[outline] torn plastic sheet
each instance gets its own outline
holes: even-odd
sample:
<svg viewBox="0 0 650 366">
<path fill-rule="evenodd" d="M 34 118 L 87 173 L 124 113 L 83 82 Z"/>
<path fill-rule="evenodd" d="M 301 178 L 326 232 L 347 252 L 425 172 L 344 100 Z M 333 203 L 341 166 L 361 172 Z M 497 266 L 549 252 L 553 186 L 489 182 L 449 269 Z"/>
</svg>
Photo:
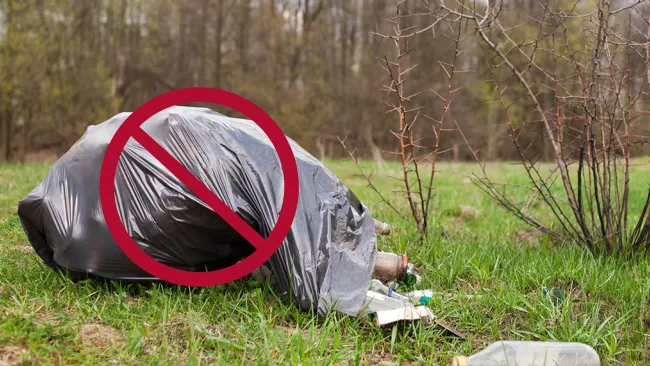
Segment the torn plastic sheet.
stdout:
<svg viewBox="0 0 650 366">
<path fill-rule="evenodd" d="M 333 309 L 355 316 L 362 308 L 370 283 L 376 251 L 375 223 L 368 210 L 346 186 L 319 161 L 289 138 L 299 171 L 300 193 L 297 212 L 288 236 L 268 262 L 276 282 L 287 297 L 304 309 L 315 309 L 321 316 Z M 121 113 L 102 123 L 88 128 L 82 137 L 54 165 L 44 181 L 19 203 L 18 214 L 33 248 L 48 266 L 65 270 L 75 277 L 97 276 L 124 281 L 154 281 L 158 280 L 140 269 L 121 250 L 106 227 L 99 199 L 99 176 L 105 151 L 112 137 L 130 113 Z M 143 129 L 264 238 L 269 235 L 279 214 L 284 190 L 298 187 L 285 187 L 278 156 L 268 138 L 256 124 L 249 120 L 230 118 L 205 108 L 173 107 L 157 113 L 142 125 Z M 116 199 L 122 221 L 133 240 L 151 257 L 168 266 L 189 271 L 201 271 L 228 267 L 252 253 L 254 248 L 132 138 L 126 145 L 120 159 L 115 180 Z"/>
</svg>

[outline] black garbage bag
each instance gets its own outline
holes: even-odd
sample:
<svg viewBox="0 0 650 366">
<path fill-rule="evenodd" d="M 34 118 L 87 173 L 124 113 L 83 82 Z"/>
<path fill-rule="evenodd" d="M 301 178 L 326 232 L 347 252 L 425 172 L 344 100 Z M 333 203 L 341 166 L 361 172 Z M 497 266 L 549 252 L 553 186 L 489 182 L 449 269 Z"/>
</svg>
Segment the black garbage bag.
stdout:
<svg viewBox="0 0 650 366">
<path fill-rule="evenodd" d="M 322 315 L 334 309 L 355 317 L 361 308 L 369 286 L 377 248 L 373 219 L 367 209 L 347 187 L 316 159 L 289 139 L 297 163 L 300 185 L 298 208 L 288 236 L 268 262 L 277 284 L 296 304 L 305 309 L 314 308 Z M 54 164 L 46 179 L 19 203 L 18 213 L 31 244 L 46 265 L 74 274 L 89 275 L 125 281 L 154 281 L 159 280 L 135 265 L 116 244 L 104 220 L 99 197 L 100 170 L 108 143 L 130 113 L 121 113 L 98 125 L 90 126 L 80 140 Z M 205 108 L 173 107 L 155 114 L 141 127 L 264 238 L 273 230 L 282 203 L 284 184 L 279 159 L 270 141 L 258 126 L 250 120 L 230 118 Z M 121 155 L 115 180 L 116 197 L 121 219 L 133 240 L 151 257 L 168 266 L 189 271 L 202 271 L 227 267 L 250 255 L 255 249 L 136 141 L 130 139 Z"/>
</svg>

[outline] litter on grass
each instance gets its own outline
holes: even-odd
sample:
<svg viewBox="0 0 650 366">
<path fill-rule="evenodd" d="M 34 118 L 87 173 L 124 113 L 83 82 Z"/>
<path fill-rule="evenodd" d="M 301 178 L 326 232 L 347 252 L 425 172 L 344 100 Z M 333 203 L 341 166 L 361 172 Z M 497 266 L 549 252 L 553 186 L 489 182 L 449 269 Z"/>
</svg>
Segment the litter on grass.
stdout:
<svg viewBox="0 0 650 366">
<path fill-rule="evenodd" d="M 253 121 L 230 118 L 205 108 L 172 107 L 155 114 L 140 127 L 203 183 L 233 211 L 262 236 L 267 237 L 273 229 L 280 212 L 284 189 L 299 189 L 298 209 L 288 235 L 268 262 L 253 273 L 254 278 L 262 280 L 272 277 L 285 296 L 303 309 L 314 309 L 323 316 L 333 309 L 352 316 L 372 314 L 380 326 L 407 319 L 430 321 L 435 318 L 421 296 L 412 304 L 413 293 L 405 295 L 405 302 L 370 290 L 373 273 L 382 275 L 380 279 L 402 281 L 409 286 L 418 283 L 420 277 L 411 272 L 406 255 L 378 252 L 376 235 L 389 235 L 390 225 L 375 220 L 353 192 L 319 161 L 289 139 L 299 172 L 299 187 L 285 187 L 279 159 L 269 139 Z M 102 123 L 89 127 L 80 139 L 52 167 L 46 178 L 19 203 L 18 213 L 25 231 L 34 249 L 47 266 L 67 272 L 74 278 L 100 277 L 123 281 L 150 282 L 159 280 L 138 267 L 122 251 L 107 228 L 99 197 L 100 171 L 108 143 L 131 113 L 121 113 Z M 135 140 L 130 139 L 121 154 L 115 179 L 115 197 L 121 220 L 132 239 L 152 258 L 168 266 L 187 271 L 215 270 L 231 266 L 256 250 L 162 164 Z"/>
<path fill-rule="evenodd" d="M 142 125 L 142 129 L 193 174 L 262 237 L 268 237 L 279 215 L 285 189 L 299 189 L 298 209 L 287 237 L 267 263 L 278 286 L 294 303 L 304 309 L 315 309 L 321 316 L 333 309 L 355 317 L 363 306 L 370 283 L 377 249 L 374 218 L 354 193 L 319 161 L 289 138 L 299 173 L 300 187 L 285 187 L 279 159 L 269 139 L 255 123 L 249 120 L 230 118 L 205 108 L 172 107 L 155 114 Z M 48 266 L 64 270 L 75 277 L 97 276 L 116 280 L 146 282 L 158 280 L 135 265 L 116 244 L 104 220 L 99 197 L 100 170 L 106 149 L 114 134 L 131 113 L 121 113 L 102 123 L 89 127 L 81 138 L 54 165 L 44 181 L 19 203 L 18 214 L 33 248 Z M 255 249 L 135 140 L 130 139 L 121 155 L 115 180 L 115 197 L 122 222 L 133 240 L 152 258 L 168 266 L 189 271 L 213 270 L 227 267 L 250 255 Z"/>
</svg>

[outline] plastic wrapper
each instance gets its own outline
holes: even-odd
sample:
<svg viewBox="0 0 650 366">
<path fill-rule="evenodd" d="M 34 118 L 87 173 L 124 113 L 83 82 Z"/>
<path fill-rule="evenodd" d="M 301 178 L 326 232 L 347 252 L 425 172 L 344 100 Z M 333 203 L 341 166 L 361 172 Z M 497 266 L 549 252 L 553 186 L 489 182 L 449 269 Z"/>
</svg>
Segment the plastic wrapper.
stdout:
<svg viewBox="0 0 650 366">
<path fill-rule="evenodd" d="M 346 186 L 319 161 L 289 138 L 298 168 L 300 184 L 298 209 L 287 237 L 268 262 L 276 282 L 282 291 L 303 309 L 315 309 L 321 316 L 334 309 L 355 317 L 362 308 L 371 279 L 376 249 L 375 223 L 368 210 Z M 99 197 L 100 171 L 105 151 L 113 135 L 130 113 L 121 113 L 98 125 L 90 126 L 81 138 L 54 165 L 44 181 L 19 203 L 18 213 L 28 238 L 36 252 L 48 266 L 65 270 L 73 276 L 97 276 L 115 280 L 148 282 L 157 280 L 134 264 L 115 242 L 105 223 Z M 253 121 L 230 118 L 205 108 L 173 107 L 155 114 L 141 127 L 264 238 L 269 235 L 278 217 L 285 187 L 279 159 L 269 139 Z M 121 155 L 115 179 L 116 200 L 121 219 L 133 240 L 151 257 L 168 266 L 189 271 L 201 271 L 225 268 L 251 254 L 255 249 L 136 141 L 130 139 Z"/>
</svg>

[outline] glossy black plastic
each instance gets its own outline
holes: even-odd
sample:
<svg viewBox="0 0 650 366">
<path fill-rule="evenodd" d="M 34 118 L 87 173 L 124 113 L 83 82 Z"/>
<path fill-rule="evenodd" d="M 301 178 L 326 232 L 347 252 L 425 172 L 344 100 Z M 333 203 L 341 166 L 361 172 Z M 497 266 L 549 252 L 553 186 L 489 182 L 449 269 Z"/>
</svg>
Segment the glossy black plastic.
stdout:
<svg viewBox="0 0 650 366">
<path fill-rule="evenodd" d="M 278 285 L 299 307 L 316 309 L 321 316 L 333 309 L 356 316 L 363 303 L 370 283 L 376 249 L 374 221 L 367 209 L 345 185 L 319 161 L 293 141 L 289 140 L 298 166 L 300 185 L 298 208 L 290 232 L 278 250 L 268 262 Z M 153 281 L 157 280 L 134 264 L 116 244 L 105 223 L 99 197 L 100 170 L 106 148 L 115 132 L 130 113 L 121 113 L 98 125 L 90 126 L 81 138 L 53 166 L 46 179 L 20 202 L 18 213 L 32 246 L 47 265 L 78 275 L 92 275 L 124 281 Z M 205 108 L 173 107 L 155 114 L 141 127 L 264 238 L 270 233 L 278 216 L 285 187 L 278 157 L 268 138 L 257 125 L 249 120 L 230 118 Z M 226 223 L 136 141 L 130 139 L 121 155 L 115 180 L 117 206 L 126 229 L 136 243 L 153 258 L 169 266 L 190 271 L 223 268 L 237 262 L 255 249 Z"/>
</svg>

